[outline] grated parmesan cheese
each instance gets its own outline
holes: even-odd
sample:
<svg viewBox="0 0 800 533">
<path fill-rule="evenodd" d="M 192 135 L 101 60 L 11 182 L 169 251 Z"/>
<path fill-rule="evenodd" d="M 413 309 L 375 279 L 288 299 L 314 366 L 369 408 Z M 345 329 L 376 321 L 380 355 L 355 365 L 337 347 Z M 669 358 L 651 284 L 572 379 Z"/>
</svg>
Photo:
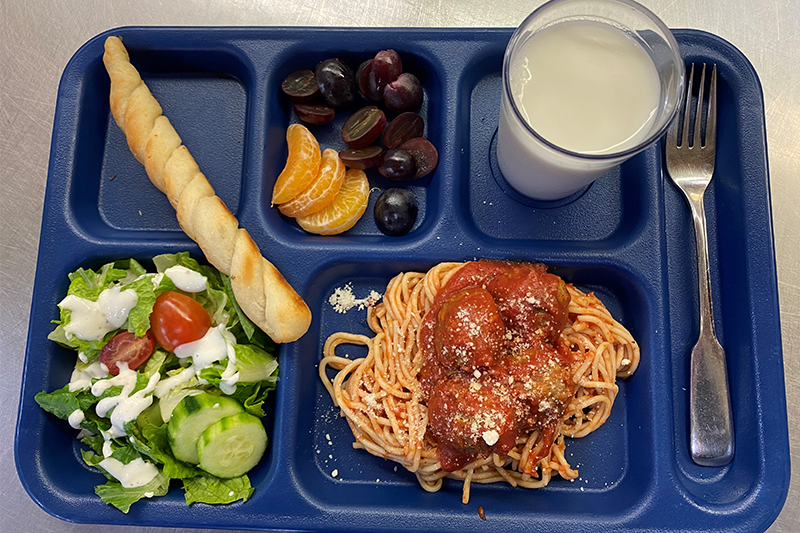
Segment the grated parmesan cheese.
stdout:
<svg viewBox="0 0 800 533">
<path fill-rule="evenodd" d="M 495 444 L 499 439 L 499 435 L 497 431 L 493 430 L 484 431 L 482 436 L 487 445 L 491 446 Z"/>
<path fill-rule="evenodd" d="M 352 291 L 352 284 L 348 283 L 343 287 L 339 287 L 334 290 L 328 301 L 335 311 L 343 314 L 355 307 L 362 311 L 366 306 L 373 307 L 382 298 L 381 294 L 374 290 L 371 290 L 368 296 L 362 299 L 357 299 Z"/>
</svg>

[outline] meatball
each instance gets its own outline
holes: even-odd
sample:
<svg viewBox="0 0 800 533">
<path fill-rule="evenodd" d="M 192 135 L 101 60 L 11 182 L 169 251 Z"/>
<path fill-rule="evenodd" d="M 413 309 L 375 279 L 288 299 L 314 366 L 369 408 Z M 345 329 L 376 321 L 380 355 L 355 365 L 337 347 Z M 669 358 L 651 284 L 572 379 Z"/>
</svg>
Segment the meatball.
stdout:
<svg viewBox="0 0 800 533">
<path fill-rule="evenodd" d="M 514 447 L 518 433 L 517 415 L 510 389 L 496 380 L 488 373 L 477 372 L 470 374 L 459 372 L 438 383 L 433 390 L 428 404 L 429 434 L 439 446 L 439 458 L 444 471 L 453 471 L 463 467 L 480 455 L 485 456 L 492 452 L 504 455 Z"/>
<path fill-rule="evenodd" d="M 467 372 L 472 372 L 479 368 L 491 366 L 503 347 L 505 331 L 505 326 L 494 300 L 487 290 L 480 287 L 469 287 L 454 293 L 445 301 L 438 313 L 434 334 L 434 341 L 437 359 L 440 364 L 449 368 L 458 368 Z"/>
<path fill-rule="evenodd" d="M 495 277 L 487 286 L 488 291 L 494 299 L 504 321 L 515 336 L 526 337 L 537 337 L 545 339 L 551 343 L 557 339 L 567 322 L 570 297 L 565 284 L 561 278 L 546 272 L 546 267 L 539 264 L 520 264 Z"/>
<path fill-rule="evenodd" d="M 557 423 L 563 417 L 577 387 L 572 378 L 572 359 L 566 346 L 559 339 L 555 347 L 538 338 L 527 342 L 519 341 L 514 343 L 506 356 L 499 363 L 496 372 L 500 380 L 506 378 L 519 401 L 519 420 L 522 431 L 526 432 L 537 429 L 543 429 L 553 423 Z"/>
</svg>

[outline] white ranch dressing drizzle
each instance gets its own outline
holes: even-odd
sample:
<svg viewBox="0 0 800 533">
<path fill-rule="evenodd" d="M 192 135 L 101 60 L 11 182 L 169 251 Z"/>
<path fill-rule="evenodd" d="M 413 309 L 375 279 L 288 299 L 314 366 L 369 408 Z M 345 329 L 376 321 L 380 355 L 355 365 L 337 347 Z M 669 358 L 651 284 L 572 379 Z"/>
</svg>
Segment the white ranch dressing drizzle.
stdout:
<svg viewBox="0 0 800 533">
<path fill-rule="evenodd" d="M 58 305 L 62 309 L 72 311 L 69 323 L 64 326 L 65 336 L 70 340 L 73 336 L 86 341 L 100 340 L 109 332 L 121 327 L 127 319 L 130 311 L 138 302 L 138 296 L 133 290 L 127 289 L 122 292 L 118 285 L 101 292 L 96 302 L 73 295 L 66 296 Z"/>
<path fill-rule="evenodd" d="M 72 392 L 89 388 L 92 384 L 92 379 L 98 379 L 107 378 L 109 374 L 106 366 L 98 360 L 96 360 L 88 365 L 77 364 L 72 373 L 69 385 L 69 391 Z"/>
<path fill-rule="evenodd" d="M 185 292 L 192 293 L 196 293 L 201 292 L 207 289 L 207 278 L 198 272 L 180 265 L 175 265 L 165 270 L 164 274 L 174 283 L 177 288 Z"/>
<path fill-rule="evenodd" d="M 227 344 L 228 358 L 228 362 L 225 370 L 221 375 L 220 389 L 226 394 L 231 395 L 235 393 L 236 389 L 236 384 L 240 377 L 236 363 L 236 356 L 234 346 L 233 344 Z"/>
<path fill-rule="evenodd" d="M 77 409 L 71 413 L 68 418 L 68 421 L 71 427 L 75 429 L 80 429 L 80 424 L 84 419 L 85 415 L 83 411 L 79 409 Z"/>
<path fill-rule="evenodd" d="M 138 302 L 138 296 L 136 292 L 130 289 L 122 291 L 120 286 L 114 286 L 103 291 L 99 296 L 97 302 L 106 319 L 115 329 L 123 326 L 127 319 L 130 311 Z"/>
<path fill-rule="evenodd" d="M 209 328 L 205 335 L 200 339 L 177 346 L 174 351 L 175 355 L 183 361 L 192 358 L 192 364 L 179 373 L 158 383 L 155 389 L 154 396 L 161 397 L 171 390 L 195 376 L 199 376 L 200 372 L 214 363 L 228 357 L 228 363 L 221 377 L 220 389 L 227 394 L 231 394 L 235 392 L 239 374 L 236 365 L 235 351 L 233 347 L 236 343 L 235 337 L 226 328 L 223 323 L 218 326 Z"/>
<path fill-rule="evenodd" d="M 145 388 L 132 394 L 136 384 L 137 372 L 128 368 L 128 363 L 122 362 L 117 365 L 119 369 L 119 375 L 101 380 L 92 385 L 92 395 L 100 396 L 110 387 L 119 385 L 123 387 L 119 395 L 102 399 L 95 407 L 98 416 L 105 417 L 113 407 L 110 419 L 112 426 L 110 430 L 102 432 L 104 439 L 102 453 L 104 458 L 98 465 L 119 481 L 124 488 L 132 488 L 144 486 L 157 476 L 158 470 L 155 465 L 139 457 L 126 464 L 112 457 L 111 439 L 127 435 L 124 429 L 125 424 L 136 419 L 142 411 L 152 404 L 153 396 L 148 394 L 154 389 L 160 377 L 158 371 L 151 376 Z M 80 411 L 70 414 L 70 424 L 74 415 Z"/>
<path fill-rule="evenodd" d="M 151 376 L 146 387 L 132 394 L 136 384 L 137 372 L 129 369 L 127 362 L 118 363 L 119 374 L 112 378 L 100 380 L 93 385 L 91 391 L 94 396 L 101 396 L 108 388 L 119 385 L 123 387 L 119 395 L 102 399 L 97 403 L 95 410 L 99 417 L 106 417 L 109 411 L 114 408 L 110 416 L 112 427 L 109 433 L 112 438 L 126 436 L 124 425 L 136 419 L 142 411 L 151 405 L 153 401 L 153 396 L 148 394 L 154 390 L 160 378 L 160 374 L 156 372 Z"/>
<path fill-rule="evenodd" d="M 145 461 L 139 457 L 125 464 L 112 457 L 105 457 L 98 465 L 115 478 L 120 481 L 121 485 L 126 488 L 132 488 L 144 486 L 154 479 L 158 473 L 156 466 L 149 462 Z"/>
</svg>

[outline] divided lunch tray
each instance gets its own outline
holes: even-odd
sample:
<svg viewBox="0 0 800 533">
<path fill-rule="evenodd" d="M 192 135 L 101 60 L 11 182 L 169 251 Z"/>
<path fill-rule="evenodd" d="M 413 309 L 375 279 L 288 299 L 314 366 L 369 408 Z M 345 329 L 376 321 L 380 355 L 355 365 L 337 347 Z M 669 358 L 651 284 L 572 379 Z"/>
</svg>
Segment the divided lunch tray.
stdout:
<svg viewBox="0 0 800 533">
<path fill-rule="evenodd" d="M 68 63 L 59 88 L 15 447 L 18 474 L 30 495 L 45 511 L 68 521 L 145 526 L 331 531 L 701 531 L 756 532 L 765 530 L 783 506 L 790 478 L 789 452 L 762 96 L 756 73 L 743 55 L 727 42 L 700 31 L 675 31 L 686 62 L 715 62 L 720 76 L 717 168 L 706 197 L 716 327 L 728 358 L 737 450 L 731 465 L 715 468 L 695 466 L 688 455 L 688 355 L 698 335 L 698 304 L 694 239 L 689 208 L 665 173 L 661 142 L 600 179 L 571 202 L 537 204 L 514 197 L 497 171 L 493 147 L 499 109 L 502 55 L 512 32 L 506 29 L 139 28 L 120 28 L 100 35 L 85 44 Z M 255 491 L 250 501 L 226 506 L 186 505 L 178 487 L 166 497 L 136 503 L 127 515 L 101 502 L 92 489 L 104 478 L 83 465 L 73 428 L 39 409 L 33 395 L 62 387 L 69 379 L 76 355 L 46 340 L 68 285 L 67 274 L 80 266 L 97 267 L 111 260 L 187 250 L 203 261 L 199 248 L 182 233 L 166 197 L 151 185 L 109 112 L 109 82 L 101 60 L 105 36 L 121 34 L 135 64 L 215 189 L 263 251 L 307 301 L 314 316 L 309 332 L 299 341 L 280 347 L 280 380 L 265 421 L 270 441 L 267 455 L 250 475 Z M 641 345 L 641 364 L 634 376 L 622 382 L 610 420 L 590 437 L 567 441 L 567 458 L 581 473 L 573 483 L 556 477 L 544 490 L 514 489 L 505 484 L 473 485 L 469 505 L 461 504 L 461 482 L 448 481 L 438 493 L 426 493 L 409 471 L 351 447 L 353 437 L 316 376 L 324 339 L 337 330 L 366 333 L 365 311 L 335 312 L 328 300 L 336 288 L 350 284 L 357 299 L 378 291 L 401 270 L 426 270 L 439 262 L 478 258 L 540 261 L 581 289 L 595 291 Z M 421 207 L 415 228 L 403 237 L 387 237 L 378 232 L 371 213 L 379 190 L 391 185 L 372 170 L 369 210 L 350 232 L 329 238 L 307 234 L 269 205 L 272 186 L 286 159 L 285 127 L 297 120 L 279 87 L 286 74 L 336 55 L 354 67 L 387 47 L 399 50 L 406 70 L 418 75 L 424 87 L 425 136 L 439 149 L 440 163 L 432 174 L 410 185 Z M 360 102 L 329 125 L 312 127 L 323 148 L 343 149 L 339 127 Z"/>
</svg>

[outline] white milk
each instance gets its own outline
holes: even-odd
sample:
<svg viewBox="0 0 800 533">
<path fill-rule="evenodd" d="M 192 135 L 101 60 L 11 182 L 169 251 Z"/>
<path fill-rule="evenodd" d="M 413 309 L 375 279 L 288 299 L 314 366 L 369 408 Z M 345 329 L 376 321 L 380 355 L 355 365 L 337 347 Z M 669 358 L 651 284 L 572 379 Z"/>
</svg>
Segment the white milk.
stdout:
<svg viewBox="0 0 800 533">
<path fill-rule="evenodd" d="M 652 60 L 642 46 L 624 32 L 610 25 L 592 21 L 574 20 L 555 24 L 535 33 L 517 48 L 510 59 L 508 74 L 511 92 L 522 117 L 539 135 L 554 145 L 569 151 L 589 155 L 615 154 L 637 146 L 651 133 L 660 103 L 660 79 Z M 562 154 L 540 143 L 514 115 L 504 89 L 498 136 L 498 162 L 506 180 L 522 194 L 541 199 L 561 198 L 575 192 L 621 162 L 624 158 L 593 160 Z"/>
</svg>

